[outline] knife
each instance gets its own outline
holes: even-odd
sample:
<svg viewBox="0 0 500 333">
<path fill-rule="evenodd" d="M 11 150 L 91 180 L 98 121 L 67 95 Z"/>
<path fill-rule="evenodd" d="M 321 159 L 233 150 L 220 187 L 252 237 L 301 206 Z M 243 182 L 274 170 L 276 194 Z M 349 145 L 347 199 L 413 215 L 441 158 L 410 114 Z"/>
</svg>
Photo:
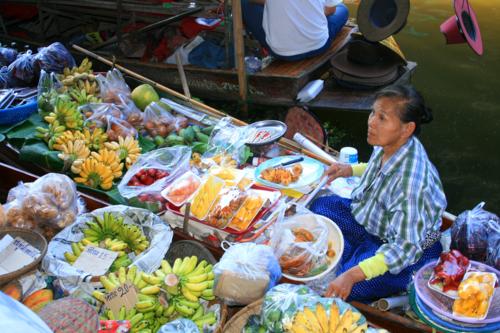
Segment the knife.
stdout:
<svg viewBox="0 0 500 333">
<path fill-rule="evenodd" d="M 304 157 L 302 156 L 285 162 L 280 163 L 270 167 L 270 168 L 283 167 L 291 165 L 296 163 L 301 162 L 304 160 Z"/>
</svg>

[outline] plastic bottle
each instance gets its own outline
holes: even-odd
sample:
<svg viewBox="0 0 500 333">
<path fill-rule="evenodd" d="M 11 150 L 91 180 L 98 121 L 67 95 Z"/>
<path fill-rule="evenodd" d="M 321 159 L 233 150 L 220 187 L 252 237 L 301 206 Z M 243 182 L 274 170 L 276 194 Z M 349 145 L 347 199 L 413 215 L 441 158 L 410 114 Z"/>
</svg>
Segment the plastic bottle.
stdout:
<svg viewBox="0 0 500 333">
<path fill-rule="evenodd" d="M 297 96 L 297 100 L 298 100 L 303 103 L 308 102 L 315 98 L 322 90 L 324 86 L 324 80 L 319 79 L 310 82 L 300 90 Z"/>
</svg>

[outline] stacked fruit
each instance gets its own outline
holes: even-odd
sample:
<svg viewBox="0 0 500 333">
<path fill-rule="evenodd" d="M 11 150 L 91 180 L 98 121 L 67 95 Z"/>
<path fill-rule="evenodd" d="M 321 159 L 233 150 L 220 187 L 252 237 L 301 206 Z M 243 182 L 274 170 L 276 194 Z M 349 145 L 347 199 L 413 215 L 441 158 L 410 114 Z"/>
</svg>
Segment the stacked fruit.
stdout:
<svg viewBox="0 0 500 333">
<path fill-rule="evenodd" d="M 215 312 L 206 312 L 205 306 L 201 303 L 201 299 L 214 299 L 213 290 L 209 285 L 213 283 L 213 276 L 212 267 L 202 260 L 197 266 L 197 257 L 187 257 L 183 260 L 179 259 L 174 266 L 179 275 L 173 273 L 173 268 L 163 259 L 162 268 L 151 274 L 138 271 L 136 266 L 132 266 L 127 270 L 123 267 L 119 269 L 117 273 L 111 273 L 107 276 L 103 276 L 99 279 L 108 293 L 128 281 L 134 285 L 138 293 L 138 301 L 133 308 L 128 311 L 122 306 L 117 317 L 109 310 L 105 310 L 103 319 L 115 319 L 120 320 L 127 319 L 131 321 L 132 332 L 138 332 L 142 330 L 150 330 L 146 332 L 156 332 L 160 326 L 179 317 L 191 319 L 202 330 L 204 325 L 214 325 L 217 320 Z M 187 299 L 182 292 L 183 289 L 188 290 L 188 288 L 196 289 L 189 292 L 200 296 L 191 297 L 191 300 Z M 98 291 L 94 291 L 93 296 L 103 303 L 107 295 Z M 171 285 L 172 280 L 184 281 L 175 285 Z M 190 280 L 202 282 L 186 282 Z M 169 285 L 165 284 L 168 279 Z M 212 280 L 208 279 L 212 276 Z"/>
<path fill-rule="evenodd" d="M 87 245 L 95 246 L 117 252 L 118 256 L 110 268 L 112 272 L 117 270 L 121 267 L 129 266 L 132 262 L 128 254 L 132 252 L 136 255 L 139 255 L 149 247 L 149 242 L 143 232 L 137 225 L 123 224 L 123 217 L 115 215 L 106 211 L 102 217 L 95 216 L 93 220 L 88 222 L 82 231 L 85 237 L 80 241 L 71 244 L 72 252 L 65 252 L 64 255 L 66 260 L 72 265 L 84 250 Z"/>
<path fill-rule="evenodd" d="M 62 92 L 68 93 L 68 94 L 78 105 L 82 105 L 90 103 L 97 103 L 101 102 L 99 95 L 99 86 L 97 82 L 96 77 L 93 73 L 92 68 L 92 63 L 86 57 L 78 67 L 69 68 L 65 68 L 62 75 L 61 73 L 58 78 L 63 85 Z"/>
<path fill-rule="evenodd" d="M 202 154 L 206 152 L 208 148 L 208 144 L 209 138 L 214 127 L 212 126 L 201 128 L 197 125 L 193 125 L 185 128 L 181 128 L 177 133 L 173 133 L 169 134 L 166 138 L 160 135 L 154 136 L 154 140 L 157 146 L 162 147 L 169 147 L 178 145 L 182 145 L 191 146 L 194 153 Z"/>
<path fill-rule="evenodd" d="M 317 303 L 315 308 L 304 307 L 303 311 L 300 311 L 295 314 L 293 321 L 290 325 L 285 325 L 286 332 L 297 333 L 309 332 L 328 333 L 342 332 L 355 333 L 365 332 L 368 328 L 366 323 L 359 325 L 358 322 L 361 317 L 361 313 L 352 311 L 350 308 L 346 309 L 342 315 L 340 315 L 338 306 L 334 301 L 330 307 L 328 316 L 327 310 L 323 304 Z"/>
<path fill-rule="evenodd" d="M 167 177 L 169 174 L 167 171 L 154 168 L 147 169 L 142 169 L 135 174 L 129 181 L 127 185 L 130 186 L 148 186 L 160 179 Z"/>
</svg>

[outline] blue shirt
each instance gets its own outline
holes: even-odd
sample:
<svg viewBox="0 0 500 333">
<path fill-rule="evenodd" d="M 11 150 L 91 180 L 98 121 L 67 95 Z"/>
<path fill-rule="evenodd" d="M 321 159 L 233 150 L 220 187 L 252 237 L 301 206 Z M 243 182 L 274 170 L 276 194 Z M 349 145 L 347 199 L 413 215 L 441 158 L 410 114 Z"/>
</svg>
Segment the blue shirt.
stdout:
<svg viewBox="0 0 500 333">
<path fill-rule="evenodd" d="M 351 207 L 352 213 L 357 222 L 364 226 L 368 232 L 386 241 L 376 252 L 384 254 L 385 262 L 392 274 L 397 274 L 405 268 L 415 263 L 422 256 L 424 242 L 429 235 L 439 231 L 441 224 L 441 217 L 447 204 L 442 185 L 437 171 L 429 160 L 424 148 L 418 139 L 413 136 L 382 165 L 383 148 L 375 147 L 359 186 L 353 191 Z"/>
</svg>

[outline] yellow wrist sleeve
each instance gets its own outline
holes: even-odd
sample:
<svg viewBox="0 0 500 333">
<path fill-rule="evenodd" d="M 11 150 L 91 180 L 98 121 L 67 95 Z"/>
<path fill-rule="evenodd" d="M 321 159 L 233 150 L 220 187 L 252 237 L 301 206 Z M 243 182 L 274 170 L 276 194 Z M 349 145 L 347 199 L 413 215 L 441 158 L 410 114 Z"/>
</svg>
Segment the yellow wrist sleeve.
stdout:
<svg viewBox="0 0 500 333">
<path fill-rule="evenodd" d="M 381 275 L 387 272 L 388 268 L 385 262 L 383 253 L 379 253 L 374 256 L 364 260 L 358 264 L 361 269 L 365 275 L 367 280 L 368 280 Z"/>
<path fill-rule="evenodd" d="M 352 165 L 353 175 L 354 176 L 361 177 L 364 172 L 365 171 L 367 167 L 367 163 L 357 163 L 359 164 Z"/>
</svg>

